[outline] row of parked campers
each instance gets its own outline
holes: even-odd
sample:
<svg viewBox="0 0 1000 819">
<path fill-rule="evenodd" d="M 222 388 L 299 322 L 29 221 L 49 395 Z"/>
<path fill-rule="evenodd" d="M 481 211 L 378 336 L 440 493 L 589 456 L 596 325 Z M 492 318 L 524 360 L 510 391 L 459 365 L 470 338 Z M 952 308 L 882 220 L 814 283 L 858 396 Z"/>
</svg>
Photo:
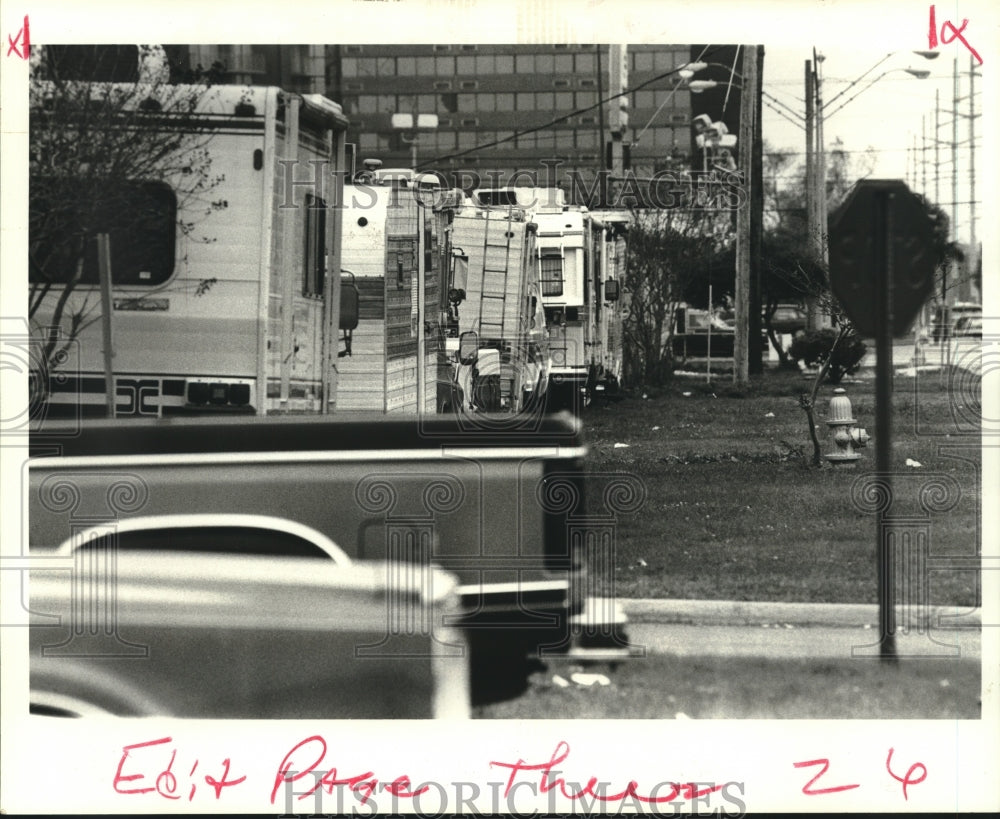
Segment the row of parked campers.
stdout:
<svg viewBox="0 0 1000 819">
<path fill-rule="evenodd" d="M 338 408 L 391 411 L 512 413 L 578 408 L 600 393 L 616 391 L 621 371 L 621 314 L 618 303 L 624 270 L 624 236 L 628 214 L 602 214 L 600 219 L 583 208 L 566 206 L 562 190 L 517 188 L 475 190 L 471 197 L 442 188 L 437 175 L 368 168 L 346 187 L 342 258 L 350 289 L 359 294 L 359 323 L 351 329 L 339 367 Z"/>
<path fill-rule="evenodd" d="M 381 412 L 520 411 L 546 390 L 570 407 L 616 385 L 620 373 L 620 313 L 615 307 L 624 273 L 625 215 L 569 206 L 558 189 L 512 188 L 475 191 L 472 197 L 443 188 L 437 175 L 371 166 L 351 180 L 344 163 L 347 120 L 338 104 L 318 95 L 292 94 L 277 88 L 218 86 L 202 97 L 191 117 L 150 119 L 147 127 L 180 130 L 178 144 L 204 145 L 211 156 L 217 207 L 206 214 L 196 197 L 183 197 L 185 178 L 123 182 L 109 199 L 122 204 L 109 218 L 113 376 L 106 380 L 102 321 L 84 322 L 62 352 L 35 372 L 35 393 L 45 413 L 157 418 L 174 415 L 312 413 L 365 409 Z M 43 230 L 53 181 L 35 173 L 31 180 L 31 283 L 39 294 L 34 317 L 40 350 L 61 315 L 64 329 L 100 301 L 96 248 L 86 256 L 82 278 L 75 278 L 76 265 Z M 302 182 L 317 167 L 329 167 L 323 185 Z M 177 228 L 196 223 L 198 242 Z M 456 339 L 472 332 L 462 349 Z M 135 213 L 157 215 L 136 221 Z"/>
</svg>

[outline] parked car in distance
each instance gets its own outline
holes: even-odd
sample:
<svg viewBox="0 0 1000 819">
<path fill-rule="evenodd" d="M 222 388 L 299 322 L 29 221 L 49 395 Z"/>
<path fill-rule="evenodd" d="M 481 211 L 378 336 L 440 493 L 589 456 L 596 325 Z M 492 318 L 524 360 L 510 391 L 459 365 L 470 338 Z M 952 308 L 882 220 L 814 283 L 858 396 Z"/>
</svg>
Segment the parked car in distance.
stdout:
<svg viewBox="0 0 1000 819">
<path fill-rule="evenodd" d="M 959 318 L 955 323 L 953 332 L 956 338 L 963 337 L 967 337 L 982 338 L 982 315 L 967 315 Z"/>
<path fill-rule="evenodd" d="M 781 334 L 793 334 L 801 330 L 805 330 L 807 326 L 807 315 L 805 309 L 800 305 L 792 303 L 782 303 L 777 306 L 769 324 L 775 332 Z"/>
</svg>

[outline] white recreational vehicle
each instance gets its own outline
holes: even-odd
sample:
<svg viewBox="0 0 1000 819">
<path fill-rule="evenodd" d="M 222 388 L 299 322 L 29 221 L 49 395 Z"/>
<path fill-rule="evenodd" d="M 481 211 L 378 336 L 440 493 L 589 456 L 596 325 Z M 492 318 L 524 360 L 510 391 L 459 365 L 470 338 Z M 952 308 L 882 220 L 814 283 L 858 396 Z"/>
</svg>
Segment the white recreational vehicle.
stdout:
<svg viewBox="0 0 1000 819">
<path fill-rule="evenodd" d="M 485 207 L 467 205 L 453 213 L 448 230 L 447 260 L 449 271 L 446 348 L 452 367 L 452 394 L 449 402 L 456 410 L 517 413 L 541 398 L 546 386 L 546 335 L 535 245 L 536 226 L 523 209 L 509 206 Z"/>
<path fill-rule="evenodd" d="M 344 188 L 342 259 L 343 281 L 357 288 L 360 320 L 338 362 L 338 408 L 345 410 L 368 410 L 382 412 L 435 413 L 437 408 L 436 386 L 440 336 L 438 330 L 440 293 L 439 256 L 440 226 L 430 196 L 422 197 L 419 187 L 408 184 L 413 172 L 400 172 L 400 176 L 365 174 Z"/>
<path fill-rule="evenodd" d="M 594 213 L 583 207 L 567 205 L 563 191 L 557 189 L 508 188 L 476 190 L 472 193 L 476 202 L 495 207 L 510 203 L 525 208 L 537 229 L 536 248 L 541 295 L 548 340 L 549 370 L 548 401 L 550 408 L 578 408 L 598 394 L 617 390 L 622 364 L 622 314 L 619 301 L 625 273 L 625 247 L 623 237 L 628 225 L 628 215 L 621 212 Z"/>
<path fill-rule="evenodd" d="M 83 276 L 68 297 L 61 319 L 65 328 L 69 314 L 91 312 L 79 335 L 67 345 L 65 359 L 48 374 L 47 406 L 49 414 L 106 414 L 106 369 L 110 361 L 115 416 L 292 412 L 327 412 L 337 401 L 336 369 L 339 329 L 353 322 L 340 319 L 339 251 L 339 209 L 330 206 L 342 197 L 345 118 L 339 105 L 321 96 L 286 93 L 277 88 L 215 86 L 203 94 L 195 113 L 184 121 L 196 124 L 198 148 L 210 156 L 213 184 L 201 201 L 178 201 L 173 189 L 178 179 L 135 179 L 125 200 L 157 212 L 162 218 L 144 223 L 141 231 L 110 223 L 110 309 L 103 309 L 96 252 L 84 263 Z M 39 299 L 32 317 L 34 333 L 47 334 L 71 271 L 32 264 L 32 294 Z M 179 127 L 167 114 L 149 117 L 140 127 L 167 129 Z M 32 179 L 33 193 L 44 190 L 44 180 Z M 44 212 L 47 203 L 32 201 L 33 213 Z"/>
</svg>

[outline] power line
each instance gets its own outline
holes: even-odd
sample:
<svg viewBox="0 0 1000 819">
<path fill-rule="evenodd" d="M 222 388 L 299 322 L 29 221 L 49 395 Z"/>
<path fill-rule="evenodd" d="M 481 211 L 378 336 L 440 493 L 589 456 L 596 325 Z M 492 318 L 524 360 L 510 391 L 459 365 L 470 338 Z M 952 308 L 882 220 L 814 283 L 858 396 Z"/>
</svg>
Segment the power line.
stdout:
<svg viewBox="0 0 1000 819">
<path fill-rule="evenodd" d="M 474 147 L 435 157 L 424 162 L 419 163 L 417 167 L 426 167 L 432 164 L 462 157 L 514 140 L 520 136 L 542 131 L 576 116 L 584 114 L 621 97 L 631 94 L 661 80 L 675 76 L 685 67 L 682 65 L 615 94 L 599 100 L 593 104 L 570 112 L 555 118 L 547 123 L 520 131 L 516 131 L 507 137 L 480 144 Z M 711 56 L 708 45 L 701 56 Z M 598 150 L 603 150 L 603 146 L 598 146 Z"/>
</svg>

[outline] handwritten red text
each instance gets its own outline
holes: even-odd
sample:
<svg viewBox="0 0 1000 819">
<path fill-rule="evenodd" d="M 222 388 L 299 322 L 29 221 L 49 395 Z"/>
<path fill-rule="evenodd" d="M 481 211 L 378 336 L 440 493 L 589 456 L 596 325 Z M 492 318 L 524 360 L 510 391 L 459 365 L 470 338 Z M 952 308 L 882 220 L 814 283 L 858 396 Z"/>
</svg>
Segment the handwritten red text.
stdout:
<svg viewBox="0 0 1000 819">
<path fill-rule="evenodd" d="M 321 788 L 325 789 L 327 794 L 332 794 L 335 786 L 346 786 L 352 791 L 360 795 L 360 801 L 363 805 L 380 786 L 395 797 L 412 798 L 424 793 L 430 788 L 426 785 L 412 791 L 410 776 L 402 775 L 390 782 L 382 782 L 370 771 L 346 777 L 338 777 L 338 769 L 334 767 L 327 770 L 311 789 L 297 794 L 299 800 L 313 795 Z M 327 742 L 321 736 L 311 736 L 295 745 L 285 756 L 276 773 L 271 794 L 271 803 L 274 804 L 279 788 L 286 783 L 292 783 L 312 774 L 324 759 L 327 749 Z M 296 763 L 297 754 L 313 760 L 304 768 L 292 770 L 301 767 Z"/>
<path fill-rule="evenodd" d="M 553 768 L 565 761 L 569 755 L 570 747 L 565 741 L 560 741 L 548 761 L 531 765 L 520 758 L 516 763 L 493 761 L 489 765 L 510 769 L 510 773 L 504 793 L 505 797 L 509 794 L 519 773 L 530 771 L 541 771 L 539 786 L 540 793 L 545 793 L 556 788 L 568 799 L 574 800 L 589 796 L 604 802 L 612 802 L 632 799 L 644 803 L 668 803 L 676 800 L 679 796 L 685 799 L 695 799 L 723 789 L 725 785 L 710 785 L 700 790 L 697 783 L 669 783 L 671 791 L 664 795 L 649 794 L 645 795 L 637 793 L 638 783 L 631 779 L 624 789 L 618 793 L 606 794 L 595 790 L 599 782 L 598 777 L 592 776 L 584 787 L 578 790 L 569 787 L 563 778 L 558 776 L 553 779 Z"/>
<path fill-rule="evenodd" d="M 171 736 L 158 739 L 124 746 L 113 781 L 113 788 L 117 793 L 129 795 L 149 793 L 154 791 L 161 797 L 171 800 L 180 799 L 178 778 L 173 769 L 177 756 L 177 749 L 171 749 L 169 760 L 164 768 L 153 778 L 147 778 L 146 773 L 125 773 L 126 764 L 130 759 L 134 759 L 138 751 L 166 745 L 172 742 Z M 227 758 L 222 762 L 223 771 L 220 780 L 210 775 L 204 776 L 203 781 L 215 790 L 215 799 L 220 799 L 224 788 L 237 785 L 245 781 L 246 776 L 229 779 L 231 760 Z M 196 790 L 196 784 L 192 782 L 188 795 L 188 801 L 193 800 Z M 187 778 L 192 779 L 199 763 L 196 759 Z M 147 761 L 145 767 L 136 762 L 137 767 L 149 771 L 151 763 Z"/>
<path fill-rule="evenodd" d="M 19 58 L 26 60 L 30 58 L 30 38 L 29 17 L 25 15 L 23 21 L 23 25 L 17 34 L 13 39 L 8 34 L 8 48 L 6 54 L 8 57 L 12 54 Z"/>
<path fill-rule="evenodd" d="M 824 758 L 813 760 L 793 763 L 795 768 L 799 768 L 817 765 L 823 765 L 822 769 L 801 789 L 803 793 L 811 796 L 820 795 L 844 791 L 860 787 L 860 784 L 853 784 L 836 786 L 824 788 L 814 788 L 812 787 L 816 781 L 826 774 L 830 766 L 829 760 Z"/>
<path fill-rule="evenodd" d="M 942 23 L 940 31 L 940 41 L 947 45 L 958 39 L 978 62 L 981 66 L 983 61 L 980 55 L 968 41 L 963 34 L 968 24 L 969 19 L 963 19 L 958 28 L 949 20 Z M 928 48 L 932 50 L 938 48 L 938 31 L 936 19 L 936 7 L 931 4 L 929 14 Z"/>
<path fill-rule="evenodd" d="M 927 769 L 923 764 L 918 762 L 910 766 L 903 778 L 898 776 L 892 771 L 891 762 L 894 749 L 890 747 L 886 761 L 886 769 L 891 776 L 902 784 L 902 789 L 904 798 L 908 801 L 907 786 L 922 783 L 927 778 Z M 921 772 L 919 778 L 910 778 L 919 767 Z"/>
</svg>

